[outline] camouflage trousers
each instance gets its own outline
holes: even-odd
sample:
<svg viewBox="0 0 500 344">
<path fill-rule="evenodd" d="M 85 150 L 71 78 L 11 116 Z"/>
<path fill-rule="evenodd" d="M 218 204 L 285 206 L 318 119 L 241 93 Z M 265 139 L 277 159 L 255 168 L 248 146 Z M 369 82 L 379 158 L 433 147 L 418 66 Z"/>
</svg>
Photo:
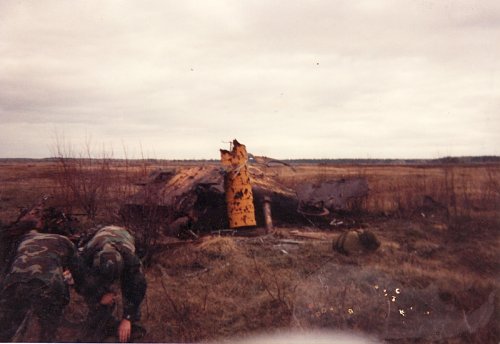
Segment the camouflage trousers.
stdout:
<svg viewBox="0 0 500 344">
<path fill-rule="evenodd" d="M 60 288 L 52 288 L 38 280 L 33 280 L 25 283 L 17 283 L 7 286 L 1 291 L 0 298 L 0 342 L 5 342 L 12 341 L 28 315 L 31 309 L 33 313 L 39 320 L 40 326 L 39 342 L 53 342 L 59 325 L 63 309 L 69 301 L 64 292 L 62 293 Z"/>
</svg>

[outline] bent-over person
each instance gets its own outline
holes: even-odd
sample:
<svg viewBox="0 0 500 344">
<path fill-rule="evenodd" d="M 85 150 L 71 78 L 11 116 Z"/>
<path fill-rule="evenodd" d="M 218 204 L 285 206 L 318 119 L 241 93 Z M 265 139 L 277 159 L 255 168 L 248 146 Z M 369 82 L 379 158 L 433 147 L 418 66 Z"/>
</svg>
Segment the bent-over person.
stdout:
<svg viewBox="0 0 500 344">
<path fill-rule="evenodd" d="M 135 253 L 134 237 L 124 228 L 116 226 L 106 226 L 97 231 L 84 247 L 81 254 L 83 263 L 87 270 L 85 281 L 81 293 L 84 297 L 89 308 L 89 312 L 83 340 L 90 342 L 101 342 L 107 336 L 116 333 L 121 343 L 129 341 L 134 331 L 139 331 L 139 326 L 134 326 L 140 319 L 140 306 L 144 298 L 147 286 L 141 262 Z M 117 284 L 121 291 L 123 307 L 121 320 L 117 320 L 113 315 L 117 293 Z"/>
<path fill-rule="evenodd" d="M 54 341 L 64 307 L 69 303 L 69 288 L 64 279 L 63 272 L 68 268 L 76 283 L 81 283 L 81 273 L 76 249 L 72 242 L 66 237 L 58 234 L 41 233 L 36 230 L 41 228 L 41 221 L 33 217 L 33 229 L 28 232 L 21 237 L 10 266 L 1 286 L 0 299 L 0 342 L 12 341 L 16 333 L 21 327 L 30 310 L 39 318 L 40 324 L 39 342 L 50 342 Z"/>
</svg>

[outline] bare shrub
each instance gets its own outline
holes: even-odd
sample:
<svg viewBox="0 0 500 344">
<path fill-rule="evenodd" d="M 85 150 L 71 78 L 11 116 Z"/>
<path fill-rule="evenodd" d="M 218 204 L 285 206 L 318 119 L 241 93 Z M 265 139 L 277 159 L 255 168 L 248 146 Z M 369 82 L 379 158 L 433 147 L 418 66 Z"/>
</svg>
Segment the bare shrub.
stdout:
<svg viewBox="0 0 500 344">
<path fill-rule="evenodd" d="M 487 168 L 485 172 L 486 174 L 486 179 L 483 183 L 481 187 L 483 192 L 480 204 L 482 209 L 491 210 L 489 209 L 496 210 L 500 209 L 500 175 L 499 171 L 492 168 Z"/>
<path fill-rule="evenodd" d="M 158 239 L 163 228 L 162 226 L 165 215 L 158 203 L 157 194 L 152 190 L 146 193 L 143 206 L 138 210 L 134 209 L 124 208 L 125 201 L 138 190 L 137 181 L 146 178 L 151 168 L 151 161 L 143 156 L 142 160 L 132 161 L 128 159 L 126 150 L 124 148 L 125 160 L 113 160 L 113 152 L 108 152 L 104 149 L 97 154 L 93 153 L 91 142 L 87 138 L 82 152 L 75 152 L 69 145 L 58 139 L 55 149 L 55 158 L 57 162 L 57 171 L 55 175 L 56 186 L 55 190 L 60 202 L 65 208 L 68 213 L 83 213 L 89 222 L 88 226 L 113 223 L 127 227 L 134 235 L 139 255 L 148 266 L 157 247 Z"/>
<path fill-rule="evenodd" d="M 139 255 L 147 266 L 152 262 L 153 256 L 156 252 L 158 247 L 158 241 L 164 229 L 164 225 L 167 214 L 163 208 L 158 203 L 155 192 L 148 192 L 141 205 L 127 206 L 122 206 L 120 210 L 121 220 L 125 226 L 131 230 L 134 234 Z"/>
<path fill-rule="evenodd" d="M 112 155 L 103 150 L 98 158 L 92 152 L 90 140 L 87 140 L 83 152 L 76 154 L 73 152 L 70 146 L 64 146 L 63 142 L 58 141 L 56 145 L 56 158 L 58 170 L 55 175 L 58 188 L 56 188 L 58 195 L 67 207 L 74 208 L 83 211 L 89 220 L 95 221 L 101 206 L 108 201 L 111 183 L 114 179 L 113 171 L 111 165 Z"/>
</svg>

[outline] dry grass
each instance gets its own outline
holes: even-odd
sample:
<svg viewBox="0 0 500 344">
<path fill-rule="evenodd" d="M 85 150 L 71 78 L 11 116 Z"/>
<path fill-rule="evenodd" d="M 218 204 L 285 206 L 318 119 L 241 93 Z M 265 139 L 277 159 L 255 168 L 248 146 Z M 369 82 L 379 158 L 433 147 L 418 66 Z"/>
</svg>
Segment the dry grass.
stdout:
<svg viewBox="0 0 500 344">
<path fill-rule="evenodd" d="M 358 176 L 365 177 L 368 181 L 370 190 L 369 195 L 364 201 L 362 210 L 373 213 L 402 213 L 407 214 L 422 206 L 423 198 L 428 195 L 444 206 L 454 215 L 473 215 L 479 213 L 490 213 L 500 209 L 500 166 L 496 164 L 489 165 L 451 165 L 407 166 L 402 165 L 374 166 L 314 165 L 296 166 L 295 171 L 285 168 L 274 168 L 273 171 L 284 184 L 291 187 L 304 181 L 319 182 L 330 179 L 337 179 Z"/>
<path fill-rule="evenodd" d="M 372 231 L 382 240 L 382 246 L 376 253 L 368 256 L 345 257 L 332 251 L 330 241 L 302 239 L 299 244 L 282 241 L 296 238 L 290 235 L 292 228 L 278 228 L 274 234 L 253 238 L 206 236 L 198 242 L 175 246 L 158 253 L 146 271 L 148 290 L 142 307 L 143 323 L 148 330 L 144 342 L 165 342 L 229 341 L 233 338 L 280 330 L 319 328 L 367 333 L 398 343 L 492 343 L 500 341 L 498 307 L 500 303 L 498 275 L 500 269 L 498 229 L 500 225 L 498 184 L 500 167 L 496 165 L 455 166 L 298 166 L 295 173 L 286 168 L 270 168 L 268 173 L 274 173 L 286 184 L 291 186 L 305 180 L 315 181 L 352 176 L 364 176 L 369 181 L 370 193 L 355 220 L 359 225 Z M 0 218 L 4 223 L 14 220 L 19 207 L 27 206 L 42 194 L 49 191 L 57 196 L 52 201 L 61 203 L 54 180 L 55 166 L 48 163 L 32 164 L 0 164 Z M 463 328 L 462 316 L 489 306 L 488 298 L 493 292 L 494 311 L 486 323 L 470 332 Z M 107 207 L 102 207 L 96 219 L 105 223 L 113 222 L 125 185 L 115 185 Z M 160 166 L 148 165 L 127 166 L 112 165 L 112 173 L 121 173 L 121 181 L 137 178 Z M 75 294 L 65 316 L 75 324 L 84 316 L 84 304 Z M 73 341 L 78 329 L 67 322 L 60 331 L 61 341 Z M 422 209 L 423 196 L 430 196 L 447 209 Z M 443 322 L 440 331 L 434 331 L 433 324 L 444 319 L 453 325 L 450 330 Z M 417 335 L 411 328 L 420 327 L 428 331 Z M 340 230 L 330 227 L 325 237 Z M 456 334 L 452 329 L 462 330 Z"/>
</svg>

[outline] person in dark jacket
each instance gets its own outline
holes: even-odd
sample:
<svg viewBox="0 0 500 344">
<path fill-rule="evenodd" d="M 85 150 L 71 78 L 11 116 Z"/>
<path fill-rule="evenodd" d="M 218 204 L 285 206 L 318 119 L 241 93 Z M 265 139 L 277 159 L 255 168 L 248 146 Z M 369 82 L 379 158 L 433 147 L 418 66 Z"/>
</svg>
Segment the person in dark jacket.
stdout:
<svg viewBox="0 0 500 344">
<path fill-rule="evenodd" d="M 29 316 L 30 309 L 34 315 L 38 317 L 40 324 L 39 342 L 52 342 L 55 338 L 64 307 L 69 303 L 69 287 L 65 281 L 65 272 L 70 271 L 75 283 L 81 283 L 83 276 L 78 259 L 76 247 L 66 236 L 52 233 L 39 233 L 43 226 L 40 216 L 41 209 L 34 209 L 17 225 L 21 227 L 30 224 L 32 229 L 20 237 L 17 247 L 9 261 L 9 266 L 6 270 L 6 274 L 1 284 L 0 290 L 0 342 L 12 341 L 16 334 L 20 333 Z"/>
<path fill-rule="evenodd" d="M 83 263 L 87 270 L 85 282 L 80 291 L 86 300 L 89 308 L 89 312 L 83 341 L 100 342 L 118 326 L 117 333 L 120 342 L 126 342 L 130 340 L 133 330 L 139 328 L 131 325 L 140 320 L 140 306 L 144 298 L 147 286 L 141 261 L 135 253 L 135 246 L 133 237 L 125 228 L 116 226 L 106 226 L 97 231 L 90 240 L 83 247 L 81 255 Z M 113 315 L 117 295 L 116 282 L 120 285 L 123 308 L 121 321 L 117 321 Z"/>
</svg>

